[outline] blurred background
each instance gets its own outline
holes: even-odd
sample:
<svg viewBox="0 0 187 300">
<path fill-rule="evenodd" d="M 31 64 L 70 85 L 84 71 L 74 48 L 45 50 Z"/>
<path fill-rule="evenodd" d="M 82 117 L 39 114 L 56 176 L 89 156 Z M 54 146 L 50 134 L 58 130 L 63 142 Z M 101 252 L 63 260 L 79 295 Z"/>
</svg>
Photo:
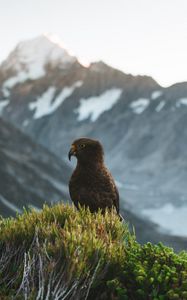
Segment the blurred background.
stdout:
<svg viewBox="0 0 187 300">
<path fill-rule="evenodd" d="M 0 55 L 0 212 L 2 216 L 12 216 L 29 206 L 39 209 L 44 202 L 51 203 L 63 200 L 69 202 L 68 183 L 73 166 L 68 162 L 67 153 L 72 141 L 81 136 L 99 139 L 104 145 L 106 163 L 114 176 L 120 192 L 122 214 L 135 228 L 138 241 L 143 242 L 150 241 L 156 243 L 161 241 L 177 250 L 187 249 L 187 89 L 187 17 L 187 4 L 185 0 L 119 0 L 115 1 L 57 0 L 15 0 L 0 0 L 0 36 L 1 40 Z"/>
</svg>

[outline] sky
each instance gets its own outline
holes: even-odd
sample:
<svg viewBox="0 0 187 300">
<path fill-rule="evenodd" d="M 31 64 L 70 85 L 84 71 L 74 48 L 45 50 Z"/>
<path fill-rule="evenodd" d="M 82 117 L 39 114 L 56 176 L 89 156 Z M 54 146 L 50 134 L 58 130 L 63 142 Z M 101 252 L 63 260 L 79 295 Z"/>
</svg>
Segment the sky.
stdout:
<svg viewBox="0 0 187 300">
<path fill-rule="evenodd" d="M 168 86 L 177 82 L 187 81 L 187 0 L 0 0 L 0 61 L 3 61 L 14 48 L 18 42 L 28 39 L 31 39 L 43 33 L 52 33 L 58 35 L 62 40 L 66 48 L 75 54 L 82 62 L 87 63 L 93 61 L 103 60 L 108 64 L 119 69 L 127 73 L 152 76 L 157 82 L 163 86 Z"/>
</svg>

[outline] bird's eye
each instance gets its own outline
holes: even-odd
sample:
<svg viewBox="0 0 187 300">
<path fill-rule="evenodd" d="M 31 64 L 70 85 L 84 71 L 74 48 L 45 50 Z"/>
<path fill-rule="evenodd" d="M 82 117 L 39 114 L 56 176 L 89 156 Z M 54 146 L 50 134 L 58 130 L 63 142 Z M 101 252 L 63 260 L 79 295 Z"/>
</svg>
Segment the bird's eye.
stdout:
<svg viewBox="0 0 187 300">
<path fill-rule="evenodd" d="M 85 144 L 79 144 L 81 145 L 78 147 L 83 148 L 85 147 Z"/>
</svg>

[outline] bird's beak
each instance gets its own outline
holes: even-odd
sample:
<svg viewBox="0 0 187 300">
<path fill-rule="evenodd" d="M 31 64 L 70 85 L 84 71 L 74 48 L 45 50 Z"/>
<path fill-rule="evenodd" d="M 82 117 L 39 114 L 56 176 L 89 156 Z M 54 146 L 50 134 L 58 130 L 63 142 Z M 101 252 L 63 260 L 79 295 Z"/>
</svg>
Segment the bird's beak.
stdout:
<svg viewBox="0 0 187 300">
<path fill-rule="evenodd" d="M 70 159 L 71 161 L 71 156 L 75 156 L 76 154 L 76 149 L 75 145 L 72 145 L 68 154 L 69 161 Z"/>
</svg>

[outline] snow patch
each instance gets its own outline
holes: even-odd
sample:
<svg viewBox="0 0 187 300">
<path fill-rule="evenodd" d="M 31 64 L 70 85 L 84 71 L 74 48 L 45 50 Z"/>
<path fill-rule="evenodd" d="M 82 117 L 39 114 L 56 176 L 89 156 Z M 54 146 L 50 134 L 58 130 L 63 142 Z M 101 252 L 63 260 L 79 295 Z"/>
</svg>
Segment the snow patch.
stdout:
<svg viewBox="0 0 187 300">
<path fill-rule="evenodd" d="M 176 104 L 176 107 L 181 107 L 183 105 L 187 106 L 187 98 L 182 98 L 178 100 Z"/>
<path fill-rule="evenodd" d="M 114 88 L 106 91 L 102 93 L 102 94 L 98 96 L 94 96 L 86 99 L 80 99 L 80 105 L 75 111 L 75 113 L 78 113 L 78 121 L 82 121 L 89 118 L 93 122 L 97 120 L 102 113 L 111 109 L 117 102 L 119 100 L 123 90 L 118 88 Z"/>
<path fill-rule="evenodd" d="M 29 103 L 29 109 L 31 110 L 35 110 L 33 118 L 35 119 L 39 118 L 50 113 L 51 103 L 56 91 L 56 88 L 54 87 L 49 87 L 45 93 L 43 93 L 41 97 L 37 98 L 37 101 Z"/>
<path fill-rule="evenodd" d="M 139 114 L 143 113 L 148 106 L 150 102 L 150 100 L 145 98 L 141 98 L 137 100 L 132 102 L 130 105 L 130 107 L 133 111 L 134 113 Z"/>
<path fill-rule="evenodd" d="M 9 56 L 7 60 L 3 63 L 2 68 L 6 70 L 11 69 L 15 71 L 17 74 L 6 81 L 5 80 L 4 87 L 9 88 L 13 88 L 17 83 L 22 83 L 29 79 L 34 80 L 40 78 L 46 74 L 45 68 L 46 64 L 50 64 L 51 67 L 59 66 L 62 68 L 66 68 L 77 60 L 75 57 L 70 55 L 62 46 L 61 44 L 57 43 L 47 36 L 42 35 L 34 39 L 19 43 L 16 48 Z"/>
<path fill-rule="evenodd" d="M 16 206 L 12 203 L 11 203 L 1 195 L 0 196 L 0 203 L 1 203 L 10 209 L 15 212 L 21 213 L 22 211 Z"/>
<path fill-rule="evenodd" d="M 25 127 L 28 126 L 29 122 L 29 120 L 27 119 L 25 120 L 24 120 L 22 125 Z"/>
<path fill-rule="evenodd" d="M 68 87 L 64 87 L 57 97 L 53 100 L 54 97 L 56 92 L 56 88 L 54 87 L 49 87 L 47 91 L 41 95 L 42 96 L 36 99 L 38 100 L 29 104 L 29 109 L 31 110 L 35 110 L 34 115 L 34 119 L 37 119 L 42 117 L 46 115 L 52 114 L 63 102 L 63 101 L 73 93 L 76 88 L 81 86 L 84 83 L 81 81 L 76 81 L 72 86 Z"/>
<path fill-rule="evenodd" d="M 165 101 L 161 101 L 158 105 L 155 110 L 158 112 L 160 112 L 163 108 L 165 105 Z"/>
<path fill-rule="evenodd" d="M 63 89 L 59 94 L 54 101 L 51 106 L 51 112 L 49 113 L 53 112 L 63 103 L 65 99 L 71 96 L 76 88 L 81 87 L 83 83 L 83 81 L 79 81 L 75 82 L 72 86 L 63 88 Z"/>
<path fill-rule="evenodd" d="M 151 97 L 152 100 L 154 100 L 158 98 L 163 95 L 163 92 L 159 90 L 152 92 Z"/>
<path fill-rule="evenodd" d="M 7 98 L 10 96 L 10 91 L 5 87 L 3 87 L 2 90 L 4 97 Z"/>
<path fill-rule="evenodd" d="M 9 100 L 3 100 L 1 101 L 0 102 L 0 115 L 2 113 L 4 108 L 9 104 Z"/>
<path fill-rule="evenodd" d="M 187 206 L 176 207 L 171 204 L 172 203 L 168 203 L 163 206 L 163 207 L 156 209 L 145 209 L 143 210 L 143 214 L 148 217 L 154 222 L 158 224 L 164 229 L 168 231 L 171 235 L 183 236 L 187 236 L 187 217 L 186 219 L 187 213 Z"/>
<path fill-rule="evenodd" d="M 3 87 L 6 91 L 7 94 L 10 93 L 8 89 L 11 89 L 12 88 L 19 83 L 23 83 L 24 82 L 29 78 L 29 74 L 23 71 L 20 72 L 15 76 L 8 79 L 4 82 Z"/>
</svg>

